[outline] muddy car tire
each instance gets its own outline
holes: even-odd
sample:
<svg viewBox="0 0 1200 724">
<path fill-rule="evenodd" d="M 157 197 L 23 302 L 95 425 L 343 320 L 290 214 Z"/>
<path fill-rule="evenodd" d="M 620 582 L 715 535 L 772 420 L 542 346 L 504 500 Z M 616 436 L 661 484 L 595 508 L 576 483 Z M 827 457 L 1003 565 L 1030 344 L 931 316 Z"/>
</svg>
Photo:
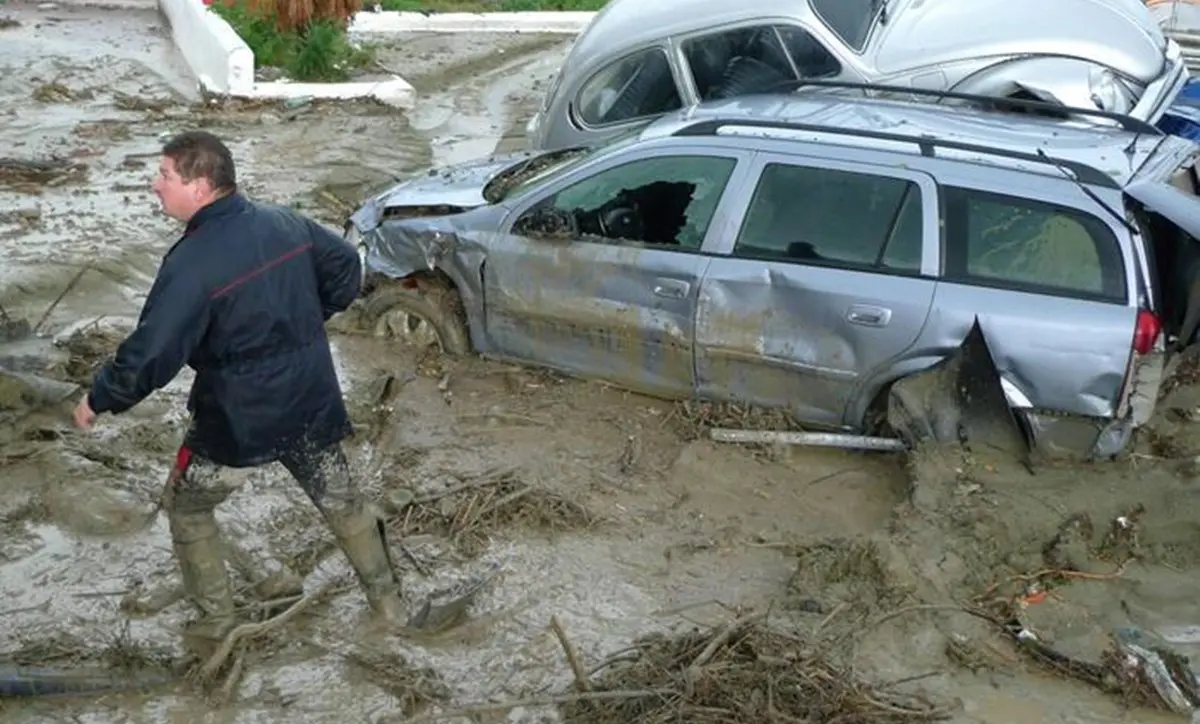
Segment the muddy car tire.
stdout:
<svg viewBox="0 0 1200 724">
<path fill-rule="evenodd" d="M 414 289 L 392 284 L 376 291 L 364 302 L 363 319 L 368 330 L 378 336 L 387 336 L 417 347 L 424 347 L 436 343 L 446 355 L 464 356 L 472 351 L 461 300 L 456 290 L 440 282 L 421 280 Z"/>
</svg>

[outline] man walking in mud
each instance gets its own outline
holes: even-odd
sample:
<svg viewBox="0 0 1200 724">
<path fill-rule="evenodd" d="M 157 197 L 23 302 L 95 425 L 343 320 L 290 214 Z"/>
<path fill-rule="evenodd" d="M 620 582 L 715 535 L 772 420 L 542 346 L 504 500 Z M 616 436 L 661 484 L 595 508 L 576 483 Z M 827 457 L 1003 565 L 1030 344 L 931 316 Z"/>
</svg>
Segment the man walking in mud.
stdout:
<svg viewBox="0 0 1200 724">
<path fill-rule="evenodd" d="M 73 413 L 77 427 L 89 428 L 100 413 L 122 414 L 174 379 L 185 363 L 197 372 L 187 404 L 192 418 L 164 491 L 164 506 L 186 594 L 202 616 L 189 627 L 188 638 L 203 651 L 235 626 L 234 604 L 214 509 L 234 491 L 222 470 L 281 462 L 320 510 L 357 574 L 372 609 L 388 621 L 403 622 L 399 588 L 380 525 L 356 488 L 340 443 L 352 431 L 323 324 L 333 315 L 346 309 L 361 291 L 361 263 L 355 250 L 330 231 L 287 208 L 254 203 L 240 193 L 230 150 L 213 134 L 196 131 L 179 134 L 165 144 L 153 188 L 166 214 L 186 225 L 182 236 L 165 255 L 134 330 L 120 345 L 114 357 L 96 373 L 91 389 Z"/>
</svg>

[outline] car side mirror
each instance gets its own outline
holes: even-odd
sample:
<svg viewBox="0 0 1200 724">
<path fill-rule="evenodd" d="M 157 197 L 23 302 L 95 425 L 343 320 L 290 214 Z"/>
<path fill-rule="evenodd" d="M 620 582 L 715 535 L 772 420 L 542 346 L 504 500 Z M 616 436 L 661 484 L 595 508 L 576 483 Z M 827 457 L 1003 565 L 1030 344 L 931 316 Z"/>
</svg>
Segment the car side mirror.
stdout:
<svg viewBox="0 0 1200 724">
<path fill-rule="evenodd" d="M 522 236 L 535 238 L 563 240 L 569 240 L 578 237 L 578 226 L 573 212 L 559 209 L 552 206 L 538 206 L 529 210 L 516 221 L 512 228 L 512 233 Z"/>
</svg>

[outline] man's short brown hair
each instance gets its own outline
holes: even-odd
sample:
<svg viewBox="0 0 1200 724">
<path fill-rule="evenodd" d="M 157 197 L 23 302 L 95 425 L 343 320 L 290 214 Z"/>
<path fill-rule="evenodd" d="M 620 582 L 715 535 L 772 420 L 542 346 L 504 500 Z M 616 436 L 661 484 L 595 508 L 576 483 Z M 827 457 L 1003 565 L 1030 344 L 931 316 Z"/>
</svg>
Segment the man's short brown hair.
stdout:
<svg viewBox="0 0 1200 724">
<path fill-rule="evenodd" d="M 162 153 L 173 160 L 177 172 L 183 180 L 188 182 L 201 178 L 208 180 L 215 191 L 231 193 L 237 189 L 236 169 L 230 150 L 216 135 L 203 131 L 187 131 L 174 136 L 164 144 Z"/>
</svg>

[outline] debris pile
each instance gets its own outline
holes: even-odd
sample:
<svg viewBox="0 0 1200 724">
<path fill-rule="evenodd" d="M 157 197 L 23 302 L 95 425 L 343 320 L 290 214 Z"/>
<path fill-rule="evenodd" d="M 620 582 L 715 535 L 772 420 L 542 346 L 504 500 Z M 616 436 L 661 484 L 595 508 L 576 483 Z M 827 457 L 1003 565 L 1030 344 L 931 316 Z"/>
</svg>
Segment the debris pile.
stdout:
<svg viewBox="0 0 1200 724">
<path fill-rule="evenodd" d="M 769 724 L 843 721 L 864 724 L 937 721 L 948 717 L 952 710 L 919 696 L 866 682 L 845 667 L 835 663 L 798 636 L 771 628 L 764 615 L 749 615 L 716 630 L 694 630 L 675 637 L 658 634 L 643 637 L 634 643 L 635 659 L 614 666 L 597 681 L 578 682 L 586 692 L 560 706 L 565 719 L 578 724 L 661 724 L 684 721 L 694 724 L 751 722 Z"/>
<path fill-rule="evenodd" d="M 36 85 L 30 96 L 36 101 L 49 104 L 58 103 L 68 103 L 78 100 L 89 100 L 94 98 L 94 93 L 89 88 L 77 91 L 58 81 L 52 81 Z"/>
<path fill-rule="evenodd" d="M 975 599 L 994 619 L 1022 655 L 1043 668 L 1080 681 L 1131 704 L 1190 714 L 1200 709 L 1200 684 L 1186 657 L 1173 650 L 1169 641 L 1151 632 L 1128 626 L 1117 626 L 1107 632 L 1107 646 L 1091 655 L 1069 652 L 1039 628 L 1037 610 L 1070 593 L 1066 587 L 1081 584 L 1102 584 L 1122 578 L 1129 567 L 1143 558 L 1139 537 L 1147 508 L 1139 502 L 1111 520 L 1105 529 L 1098 530 L 1088 514 L 1080 512 L 1066 517 L 1040 551 L 1046 566 L 1030 573 L 1011 575 L 990 585 Z"/>
<path fill-rule="evenodd" d="M 9 186 L 21 191 L 35 192 L 42 186 L 57 186 L 73 181 L 80 181 L 86 178 L 88 167 L 84 164 L 57 157 L 50 157 L 43 159 L 22 159 L 10 157 L 0 157 L 0 185 Z"/>
<path fill-rule="evenodd" d="M 77 330 L 58 344 L 68 353 L 68 359 L 62 372 L 62 377 L 68 381 L 84 385 L 90 385 L 95 373 L 103 363 L 114 354 L 123 337 L 122 332 L 93 325 Z"/>
<path fill-rule="evenodd" d="M 491 534 L 500 529 L 517 527 L 546 531 L 559 531 L 591 527 L 598 519 L 582 504 L 545 489 L 529 485 L 521 481 L 512 470 L 503 469 L 437 492 L 417 497 L 406 489 L 393 490 L 388 499 L 395 513 L 390 523 L 397 526 L 401 536 L 434 535 L 448 539 L 461 554 L 473 557 L 483 552 Z"/>
<path fill-rule="evenodd" d="M 860 613 L 895 607 L 905 602 L 910 592 L 891 579 L 877 541 L 865 539 L 833 538 L 801 546 L 796 551 L 797 567 L 787 585 L 786 605 L 804 611 L 828 613 L 840 608 L 848 608 Z"/>
<path fill-rule="evenodd" d="M 358 646 L 341 654 L 353 669 L 396 698 L 400 711 L 409 716 L 433 703 L 443 703 L 451 697 L 451 691 L 434 668 L 415 666 L 399 653 L 379 646 Z"/>
<path fill-rule="evenodd" d="M 788 410 L 780 408 L 766 408 L 735 403 L 717 403 L 702 401 L 687 400 L 677 403 L 672 415 L 691 431 L 695 439 L 704 438 L 703 432 L 709 428 L 731 428 L 756 430 L 803 431 L 802 427 L 796 419 Z"/>
<path fill-rule="evenodd" d="M 148 649 L 131 642 L 127 627 L 98 652 L 81 641 L 62 633 L 27 637 L 18 649 L 5 655 L 0 666 L 0 697 L 6 698 L 82 694 L 136 690 L 142 691 L 170 684 L 179 678 L 171 660 L 165 652 Z"/>
</svg>

